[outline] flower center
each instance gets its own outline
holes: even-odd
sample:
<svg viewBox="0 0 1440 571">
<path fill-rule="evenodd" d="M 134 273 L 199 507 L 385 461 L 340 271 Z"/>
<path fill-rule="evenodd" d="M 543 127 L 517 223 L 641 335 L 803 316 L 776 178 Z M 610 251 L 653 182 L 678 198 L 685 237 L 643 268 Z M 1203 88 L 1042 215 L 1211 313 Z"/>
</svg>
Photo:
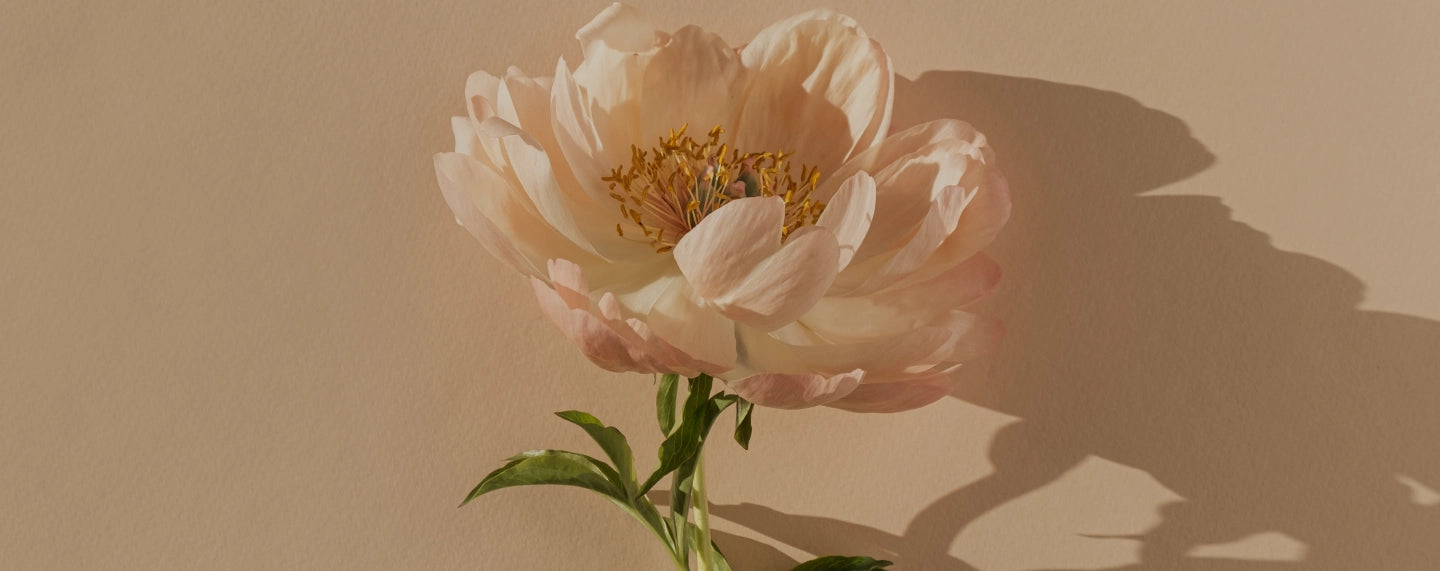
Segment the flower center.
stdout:
<svg viewBox="0 0 1440 571">
<path fill-rule="evenodd" d="M 646 151 L 632 145 L 631 165 L 615 167 L 603 180 L 609 183 L 610 196 L 619 202 L 622 217 L 633 222 L 658 253 L 670 251 L 682 237 L 708 215 L 732 199 L 760 196 L 779 196 L 784 198 L 785 214 L 781 230 L 783 239 L 802 226 L 816 223 L 825 205 L 811 197 L 821 177 L 817 168 L 802 164 L 799 179 L 791 175 L 789 157 L 784 151 L 742 153 L 719 141 L 724 130 L 718 125 L 710 130 L 704 143 L 685 135 L 688 124 L 660 139 L 658 146 Z M 627 236 L 620 223 L 615 228 L 621 237 Z"/>
</svg>

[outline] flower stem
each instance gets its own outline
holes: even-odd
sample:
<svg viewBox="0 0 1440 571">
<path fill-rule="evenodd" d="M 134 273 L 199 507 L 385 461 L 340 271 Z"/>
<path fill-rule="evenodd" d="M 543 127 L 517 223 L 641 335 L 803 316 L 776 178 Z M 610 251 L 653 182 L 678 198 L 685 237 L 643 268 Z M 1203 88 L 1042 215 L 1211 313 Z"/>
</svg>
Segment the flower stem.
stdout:
<svg viewBox="0 0 1440 571">
<path fill-rule="evenodd" d="M 692 486 L 692 512 L 695 520 L 696 534 L 696 546 L 698 565 L 698 571 L 716 571 L 720 569 L 716 563 L 716 555 L 711 539 L 706 486 L 704 454 L 703 448 L 697 455 L 697 459 Z"/>
</svg>

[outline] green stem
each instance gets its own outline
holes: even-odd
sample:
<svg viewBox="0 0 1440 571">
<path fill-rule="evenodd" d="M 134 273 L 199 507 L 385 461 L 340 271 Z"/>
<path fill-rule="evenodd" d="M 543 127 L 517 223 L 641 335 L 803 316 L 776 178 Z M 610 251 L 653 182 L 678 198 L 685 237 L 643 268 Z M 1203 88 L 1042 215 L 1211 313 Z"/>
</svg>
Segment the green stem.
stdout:
<svg viewBox="0 0 1440 571">
<path fill-rule="evenodd" d="M 706 487 L 704 453 L 703 448 L 697 455 L 697 459 L 692 487 L 692 511 L 695 519 L 696 535 L 696 546 L 699 571 L 716 571 L 720 568 L 716 563 L 716 554 L 712 544 L 711 538 Z"/>
</svg>

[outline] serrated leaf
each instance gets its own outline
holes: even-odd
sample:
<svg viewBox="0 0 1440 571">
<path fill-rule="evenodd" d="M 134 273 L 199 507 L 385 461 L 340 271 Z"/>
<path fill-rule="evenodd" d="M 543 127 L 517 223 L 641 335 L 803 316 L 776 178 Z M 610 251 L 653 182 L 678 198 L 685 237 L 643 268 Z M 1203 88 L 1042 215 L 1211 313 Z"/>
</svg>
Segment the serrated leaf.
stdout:
<svg viewBox="0 0 1440 571">
<path fill-rule="evenodd" d="M 613 483 L 620 478 L 616 472 L 600 460 L 581 454 L 555 450 L 532 450 L 512 457 L 505 465 L 489 474 L 467 495 L 461 506 L 484 494 L 508 487 L 532 485 L 560 485 L 586 488 L 623 502 L 628 502 L 625 493 Z"/>
<path fill-rule="evenodd" d="M 893 562 L 866 557 L 826 556 L 802 564 L 793 568 L 792 571 L 874 571 L 883 569 L 893 564 Z"/>
<path fill-rule="evenodd" d="M 659 424 L 663 435 L 669 436 L 675 428 L 675 420 L 679 375 L 671 373 L 662 376 L 657 393 L 656 405 Z"/>
<path fill-rule="evenodd" d="M 606 426 L 594 416 L 584 412 L 572 410 L 554 413 L 559 417 L 581 427 L 595 440 L 613 463 L 621 480 L 614 483 L 626 492 L 628 498 L 635 498 L 637 491 L 637 480 L 632 451 L 625 436 L 617 428 Z"/>
<path fill-rule="evenodd" d="M 753 429 L 751 420 L 753 407 L 753 403 L 741 398 L 737 403 L 736 418 L 736 428 L 734 434 L 734 439 L 742 448 L 747 450 Z"/>
</svg>

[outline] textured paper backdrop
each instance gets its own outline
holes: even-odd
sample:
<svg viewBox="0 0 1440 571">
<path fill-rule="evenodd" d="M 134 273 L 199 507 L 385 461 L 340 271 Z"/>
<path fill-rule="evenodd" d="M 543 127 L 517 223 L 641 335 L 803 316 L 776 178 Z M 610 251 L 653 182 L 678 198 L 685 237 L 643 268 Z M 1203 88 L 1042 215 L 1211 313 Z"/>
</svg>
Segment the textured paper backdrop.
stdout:
<svg viewBox="0 0 1440 571">
<path fill-rule="evenodd" d="M 901 569 L 1319 569 L 1426 569 L 1440 559 L 1440 294 L 1440 43 L 1440 3 L 1076 3 L 834 2 L 886 45 L 899 71 L 896 126 L 953 115 L 989 133 L 1015 189 L 1015 219 L 994 250 L 1008 274 L 993 308 L 1012 330 L 1003 353 L 968 372 L 957 397 L 907 415 L 862 416 L 826 410 L 757 413 L 753 451 L 718 441 L 710 453 L 722 541 L 740 569 L 784 569 L 811 552 L 891 556 Z M 580 407 L 626 429 L 640 451 L 655 446 L 649 379 L 591 368 L 540 316 L 523 282 L 454 225 L 434 181 L 430 155 L 449 148 L 448 116 L 463 113 L 463 81 L 471 70 L 546 72 L 560 55 L 579 57 L 572 36 L 605 2 L 70 2 L 10 0 L 0 4 L 0 557 L 12 569 L 665 569 L 666 557 L 644 530 L 606 502 L 575 489 L 514 489 L 455 510 L 468 488 L 510 452 L 541 446 L 587 448 L 584 436 L 548 413 Z M 740 44 L 767 23 L 813 5 L 774 0 L 694 3 L 639 2 L 665 30 L 697 22 Z"/>
</svg>

